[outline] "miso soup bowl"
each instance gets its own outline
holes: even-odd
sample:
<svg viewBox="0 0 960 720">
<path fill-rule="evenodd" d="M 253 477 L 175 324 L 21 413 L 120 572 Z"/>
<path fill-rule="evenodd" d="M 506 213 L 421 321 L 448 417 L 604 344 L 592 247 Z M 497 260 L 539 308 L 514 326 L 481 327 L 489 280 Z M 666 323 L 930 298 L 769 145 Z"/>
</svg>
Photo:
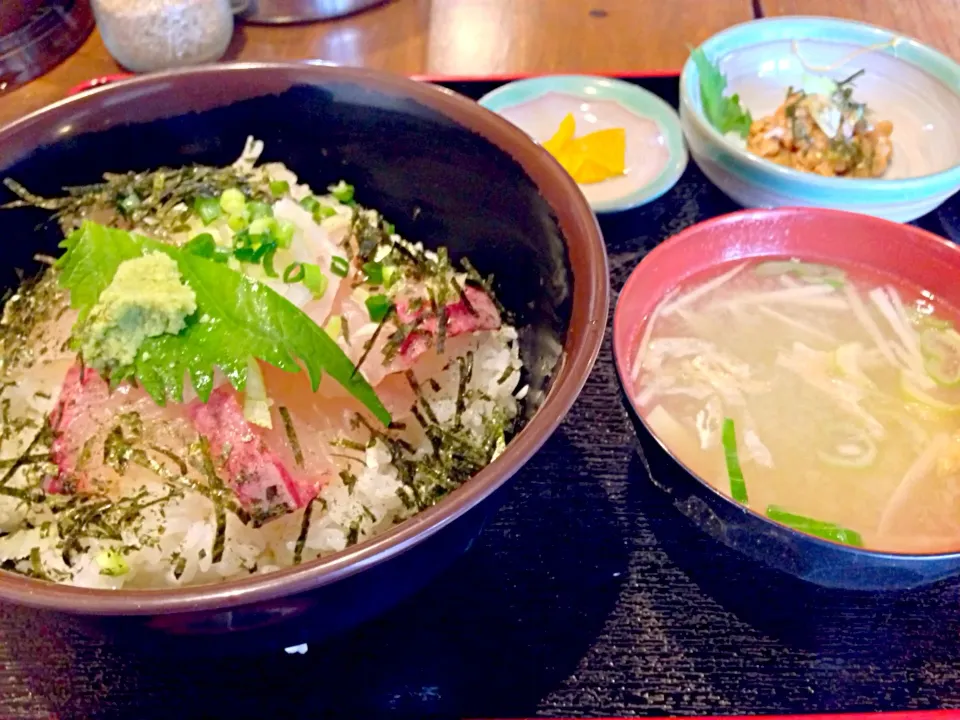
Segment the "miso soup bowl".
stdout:
<svg viewBox="0 0 960 720">
<path fill-rule="evenodd" d="M 960 188 L 960 138 L 955 129 L 960 110 L 960 64 L 918 41 L 872 25 L 838 19 L 814 17 L 782 17 L 757 20 L 731 27 L 709 38 L 700 47 L 726 77 L 729 94 L 736 93 L 755 119 L 772 114 L 783 101 L 788 87 L 800 87 L 806 74 L 817 68 L 830 68 L 822 73 L 838 81 L 864 69 L 855 86 L 855 98 L 868 104 L 876 118 L 893 121 L 893 157 L 885 176 L 873 179 L 825 177 L 781 166 L 747 151 L 741 138 L 721 135 L 704 116 L 696 65 L 688 58 L 680 79 L 680 120 L 692 155 L 709 179 L 734 200 L 745 207 L 812 206 L 850 210 L 906 223 L 933 210 Z"/>
<path fill-rule="evenodd" d="M 496 491 L 529 460 L 559 424 L 580 391 L 597 357 L 609 311 L 606 251 L 595 218 L 579 190 L 560 165 L 512 124 L 461 96 L 430 84 L 365 70 L 301 64 L 228 64 L 142 76 L 97 88 L 48 107 L 0 130 L 0 177 L 13 177 L 41 195 L 57 194 L 62 186 L 96 182 L 103 173 L 199 163 L 227 165 L 239 155 L 249 134 L 265 141 L 264 161 L 283 161 L 315 189 L 342 178 L 355 185 L 358 202 L 381 210 L 405 236 L 431 246 L 446 245 L 455 257 L 468 255 L 482 274 L 494 273 L 499 299 L 516 316 L 530 387 L 522 428 L 494 462 L 430 509 L 380 535 L 335 554 L 280 571 L 221 583 L 166 590 L 116 591 L 82 589 L 35 580 L 0 571 L 0 601 L 63 613 L 126 637 L 166 634 L 216 636 L 217 642 L 200 644 L 226 651 L 255 648 L 259 637 L 276 649 L 345 629 L 386 609 L 427 582 L 470 546 L 497 502 Z M 2 210 L 5 234 L 17 240 L 4 245 L 0 276 L 6 289 L 16 284 L 15 268 L 36 269 L 35 253 L 57 254 L 58 231 L 41 210 Z M 0 203 L 12 199 L 5 189 Z"/>
<path fill-rule="evenodd" d="M 945 239 L 917 228 L 859 214 L 825 209 L 787 208 L 738 212 L 697 224 L 663 242 L 646 256 L 629 277 L 617 301 L 613 326 L 613 349 L 624 402 L 630 413 L 653 483 L 670 496 L 672 504 L 695 525 L 721 543 L 771 567 L 822 586 L 861 590 L 895 590 L 915 587 L 960 574 L 960 552 L 933 554 L 899 554 L 861 549 L 813 537 L 774 522 L 725 496 L 682 464 L 650 428 L 633 401 L 632 361 L 651 313 L 665 295 L 689 279 L 721 263 L 742 259 L 794 256 L 813 261 L 872 268 L 930 290 L 951 305 L 960 306 L 960 248 Z"/>
</svg>

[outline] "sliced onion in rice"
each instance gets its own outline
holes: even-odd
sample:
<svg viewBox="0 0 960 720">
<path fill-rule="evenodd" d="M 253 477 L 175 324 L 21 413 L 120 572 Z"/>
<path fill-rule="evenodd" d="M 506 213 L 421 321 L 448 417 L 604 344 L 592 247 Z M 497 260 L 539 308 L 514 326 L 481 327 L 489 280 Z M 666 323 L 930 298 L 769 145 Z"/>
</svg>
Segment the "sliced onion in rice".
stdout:
<svg viewBox="0 0 960 720">
<path fill-rule="evenodd" d="M 258 362 L 251 357 L 248 361 L 248 367 L 243 410 L 245 419 L 254 424 L 272 430 L 272 420 L 270 410 L 272 401 L 268 398 L 264 379 Z"/>
</svg>

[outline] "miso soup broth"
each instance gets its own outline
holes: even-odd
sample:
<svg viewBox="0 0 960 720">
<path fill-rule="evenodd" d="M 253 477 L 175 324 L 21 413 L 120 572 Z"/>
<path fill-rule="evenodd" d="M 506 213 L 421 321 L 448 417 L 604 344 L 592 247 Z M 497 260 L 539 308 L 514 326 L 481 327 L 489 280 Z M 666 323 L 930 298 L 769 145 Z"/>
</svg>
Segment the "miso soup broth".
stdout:
<svg viewBox="0 0 960 720">
<path fill-rule="evenodd" d="M 774 520 L 829 540 L 891 552 L 934 552 L 960 550 L 960 334 L 953 328 L 959 312 L 924 290 L 864 268 L 830 266 L 791 259 L 737 262 L 700 276 L 666 296 L 649 317 L 634 346 L 632 373 L 634 403 L 650 428 L 683 464 L 723 493 Z"/>
</svg>

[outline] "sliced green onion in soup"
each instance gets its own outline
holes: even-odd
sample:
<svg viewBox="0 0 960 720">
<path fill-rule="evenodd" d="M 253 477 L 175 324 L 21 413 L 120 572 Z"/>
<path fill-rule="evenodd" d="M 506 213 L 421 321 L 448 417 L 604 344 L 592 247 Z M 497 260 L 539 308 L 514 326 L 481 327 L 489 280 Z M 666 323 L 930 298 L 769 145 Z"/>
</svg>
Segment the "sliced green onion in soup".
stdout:
<svg viewBox="0 0 960 720">
<path fill-rule="evenodd" d="M 940 330 L 953 329 L 953 323 L 949 320 L 939 318 L 934 315 L 920 315 L 917 321 L 920 325 L 926 328 L 931 328 Z"/>
<path fill-rule="evenodd" d="M 820 521 L 804 516 L 789 512 L 775 505 L 769 505 L 766 511 L 767 517 L 786 526 L 817 537 L 857 547 L 863 547 L 863 542 L 859 533 L 831 523 Z"/>
<path fill-rule="evenodd" d="M 860 360 L 864 352 L 863 346 L 857 342 L 841 344 L 834 352 L 833 357 L 835 369 L 838 374 L 864 388 L 876 388 L 875 384 L 865 373 L 860 364 Z"/>
<path fill-rule="evenodd" d="M 878 452 L 877 445 L 865 430 L 849 423 L 844 423 L 828 430 L 828 434 L 833 443 L 830 450 L 818 450 L 817 455 L 821 461 L 830 466 L 839 468 L 862 469 L 868 468 L 875 463 Z"/>
<path fill-rule="evenodd" d="M 797 260 L 788 260 L 784 261 L 768 261 L 759 263 L 754 270 L 755 274 L 761 276 L 767 276 L 790 275 L 806 282 L 813 283 L 829 284 L 835 287 L 843 287 L 845 280 L 845 274 L 843 270 L 833 266 L 815 263 L 801 262 Z"/>
<path fill-rule="evenodd" d="M 924 360 L 924 368 L 931 378 L 940 385 L 949 386 L 960 384 L 960 333 L 951 328 L 941 329 L 929 327 L 920 332 L 920 347 Z"/>
<path fill-rule="evenodd" d="M 932 395 L 924 388 L 918 380 L 918 374 L 907 370 L 902 370 L 900 374 L 900 388 L 902 393 L 907 400 L 919 403 L 939 412 L 950 414 L 960 413 L 960 405 L 947 402 Z M 926 380 L 925 376 L 919 375 L 919 380 Z"/>
<path fill-rule="evenodd" d="M 735 426 L 732 418 L 724 418 L 722 432 L 722 443 L 724 451 L 732 499 L 744 504 L 748 502 L 748 495 L 739 459 L 737 448 Z"/>
</svg>

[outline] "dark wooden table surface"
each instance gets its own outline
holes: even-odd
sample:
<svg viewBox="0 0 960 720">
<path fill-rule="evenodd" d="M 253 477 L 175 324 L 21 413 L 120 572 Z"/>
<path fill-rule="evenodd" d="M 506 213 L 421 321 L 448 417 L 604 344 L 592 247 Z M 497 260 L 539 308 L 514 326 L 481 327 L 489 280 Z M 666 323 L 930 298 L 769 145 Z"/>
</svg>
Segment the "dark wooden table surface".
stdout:
<svg viewBox="0 0 960 720">
<path fill-rule="evenodd" d="M 960 707 L 960 585 L 953 583 L 892 595 L 843 593 L 811 587 L 741 559 L 689 527 L 646 479 L 618 393 L 607 342 L 595 372 L 568 420 L 531 464 L 507 488 L 504 505 L 470 553 L 427 589 L 387 615 L 351 634 L 308 649 L 306 655 L 287 655 L 279 648 L 265 656 L 213 659 L 185 648 L 180 654 L 124 649 L 95 637 L 82 636 L 55 618 L 0 606 L 0 718 L 379 717 L 566 715 L 570 716 L 758 713 Z M 868 18 L 921 37 L 960 57 L 956 0 L 757 0 L 398 0 L 375 11 L 333 23 L 295 28 L 242 28 L 232 56 L 261 59 L 318 57 L 411 72 L 472 74 L 561 70 L 640 70 L 679 66 L 689 44 L 761 10 L 767 14 L 806 12 Z M 604 221 L 615 291 L 647 249 L 696 220 L 734 208 L 693 169 L 660 203 Z M 77 55 L 43 78 L 0 99 L 0 120 L 9 120 L 56 98 L 77 81 L 117 70 L 95 33 Z M 957 213 L 953 205 L 926 222 L 932 227 Z M 663 79 L 653 89 L 669 97 L 676 83 Z"/>
</svg>

